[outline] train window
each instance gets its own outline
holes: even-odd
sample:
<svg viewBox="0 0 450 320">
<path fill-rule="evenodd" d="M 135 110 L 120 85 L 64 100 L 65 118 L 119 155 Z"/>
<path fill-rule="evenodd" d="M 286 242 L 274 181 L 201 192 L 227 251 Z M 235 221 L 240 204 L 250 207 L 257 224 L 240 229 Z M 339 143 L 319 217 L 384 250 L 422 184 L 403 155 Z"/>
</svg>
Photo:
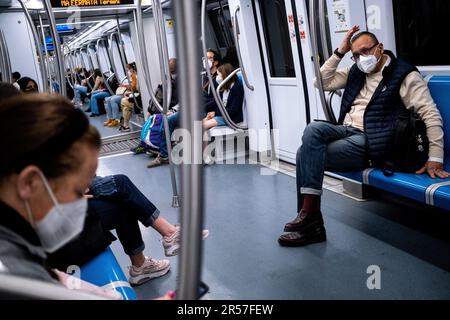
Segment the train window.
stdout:
<svg viewBox="0 0 450 320">
<path fill-rule="evenodd" d="M 208 15 L 210 19 L 218 44 L 219 48 L 223 49 L 234 46 L 234 42 L 231 17 L 228 4 L 224 5 L 219 1 L 219 7 L 213 9 L 208 11 Z"/>
<path fill-rule="evenodd" d="M 285 5 L 285 1 L 275 0 L 265 0 L 263 1 L 259 1 L 262 15 L 262 22 L 266 41 L 267 51 L 271 75 L 273 77 L 278 77 L 291 78 L 296 76 L 295 71 L 292 49 L 289 34 Z"/>
<path fill-rule="evenodd" d="M 448 28 L 448 21 L 447 20 L 450 15 L 450 1 L 446 0 L 393 0 L 394 9 L 396 40 L 397 52 L 399 57 L 415 65 L 422 66 L 450 65 L 450 55 L 447 51 L 443 49 L 442 42 L 445 41 L 445 32 Z"/>
</svg>

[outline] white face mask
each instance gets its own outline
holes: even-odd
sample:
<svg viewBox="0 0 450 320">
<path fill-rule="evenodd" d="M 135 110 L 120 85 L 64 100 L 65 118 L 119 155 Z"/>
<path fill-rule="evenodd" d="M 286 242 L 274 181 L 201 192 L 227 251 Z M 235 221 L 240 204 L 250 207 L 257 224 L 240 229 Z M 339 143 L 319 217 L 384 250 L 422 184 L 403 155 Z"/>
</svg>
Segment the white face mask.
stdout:
<svg viewBox="0 0 450 320">
<path fill-rule="evenodd" d="M 375 55 L 362 56 L 362 55 L 358 58 L 357 64 L 358 68 L 363 72 L 367 74 L 369 74 L 373 72 L 376 68 L 381 58 L 381 56 L 378 60 Z"/>
<path fill-rule="evenodd" d="M 223 81 L 224 80 L 222 76 L 223 75 L 218 74 L 216 77 L 216 79 L 215 79 L 218 84 L 220 85 Z"/>
<path fill-rule="evenodd" d="M 27 210 L 29 220 L 37 234 L 45 251 L 49 253 L 53 253 L 62 247 L 83 231 L 87 209 L 87 199 L 84 197 L 70 203 L 60 204 L 57 200 L 44 175 L 40 173 L 42 179 L 45 187 L 54 205 L 48 212 L 44 219 L 36 223 L 35 222 L 28 201 L 25 201 L 25 206 Z"/>
</svg>

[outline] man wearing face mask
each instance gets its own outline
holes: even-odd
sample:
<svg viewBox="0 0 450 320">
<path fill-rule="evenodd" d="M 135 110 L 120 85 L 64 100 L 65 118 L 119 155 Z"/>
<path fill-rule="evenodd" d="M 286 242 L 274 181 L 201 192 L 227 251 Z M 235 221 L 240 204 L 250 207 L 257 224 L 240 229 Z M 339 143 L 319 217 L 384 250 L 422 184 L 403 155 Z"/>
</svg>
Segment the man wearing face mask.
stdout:
<svg viewBox="0 0 450 320">
<path fill-rule="evenodd" d="M 380 43 L 375 35 L 369 32 L 356 33 L 360 30 L 358 26 L 354 26 L 347 34 L 341 45 L 321 69 L 321 74 L 324 90 L 329 91 L 345 89 L 338 125 L 325 122 L 315 122 L 309 125 L 304 132 L 302 145 L 297 154 L 297 218 L 285 225 L 285 234 L 278 239 L 281 246 L 296 247 L 326 241 L 326 234 L 320 205 L 324 175 L 324 171 L 342 172 L 363 170 L 373 163 L 380 163 L 388 150 L 395 125 L 399 112 L 407 109 L 416 113 L 425 122 L 430 143 L 429 148 L 429 161 L 417 174 L 427 173 L 433 178 L 448 178 L 449 174 L 443 170 L 444 154 L 444 139 L 442 118 L 432 98 L 426 83 L 415 67 L 397 58 Z M 347 68 L 338 69 L 339 63 L 350 50 L 355 64 Z"/>
</svg>

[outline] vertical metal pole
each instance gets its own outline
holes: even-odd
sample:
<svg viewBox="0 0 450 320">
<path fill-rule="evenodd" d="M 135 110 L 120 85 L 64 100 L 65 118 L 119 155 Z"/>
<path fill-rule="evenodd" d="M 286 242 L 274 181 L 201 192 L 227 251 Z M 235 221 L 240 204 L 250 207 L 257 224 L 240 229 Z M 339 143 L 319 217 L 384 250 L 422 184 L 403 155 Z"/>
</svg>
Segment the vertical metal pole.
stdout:
<svg viewBox="0 0 450 320">
<path fill-rule="evenodd" d="M 162 9 L 158 1 L 152 0 L 152 5 L 154 18 L 154 22 L 157 39 L 157 44 L 159 53 L 160 67 L 160 71 L 162 82 L 164 96 L 163 103 L 163 117 L 165 134 L 167 142 L 167 147 L 170 165 L 172 180 L 172 184 L 177 188 L 175 177 L 175 168 L 173 164 L 172 155 L 171 135 L 170 132 L 167 114 L 172 95 L 172 86 L 169 65 L 168 49 L 165 31 L 164 21 L 162 21 Z M 179 207 L 179 199 L 173 199 L 173 207 Z"/>
<path fill-rule="evenodd" d="M 143 29 L 143 23 L 141 1 L 143 0 L 136 0 L 135 20 L 137 31 L 137 35 L 139 51 L 147 87 L 150 91 L 151 98 L 155 104 L 161 111 L 163 115 L 165 130 L 165 136 L 166 140 L 170 166 L 170 171 L 173 195 L 172 206 L 176 208 L 180 206 L 180 200 L 178 192 L 176 177 L 175 172 L 175 167 L 172 160 L 172 156 L 171 139 L 167 118 L 167 109 L 165 110 L 159 103 L 154 95 L 154 91 L 153 91 L 150 78 L 150 74 L 147 55 L 145 48 L 145 43 L 143 37 L 144 32 Z M 158 46 L 160 46 L 160 39 L 157 38 Z M 162 79 L 164 79 L 164 73 L 161 73 Z M 153 9 L 154 12 L 154 6 Z"/>
<path fill-rule="evenodd" d="M 324 112 L 326 119 L 327 120 L 333 123 L 338 123 L 332 109 L 328 105 L 326 99 L 321 76 L 319 56 L 318 41 L 318 33 L 317 26 L 315 18 L 316 16 L 317 0 L 310 0 L 310 8 L 309 6 L 310 14 L 310 20 L 312 52 L 313 55 L 314 69 L 316 77 L 316 81 L 319 92 L 319 96 Z"/>
<path fill-rule="evenodd" d="M 201 126 L 201 113 L 202 109 L 201 96 L 201 89 L 198 85 L 198 77 L 201 70 L 200 61 L 201 53 L 199 40 L 200 32 L 198 20 L 200 7 L 198 1 L 174 1 L 177 41 L 177 56 L 180 61 L 179 66 L 181 96 L 182 127 L 193 135 L 192 146 L 192 165 L 182 164 L 182 188 L 185 201 L 183 202 L 181 220 L 181 252 L 179 268 L 179 294 L 177 298 L 183 300 L 192 300 L 196 299 L 201 276 L 202 248 L 201 236 L 203 223 L 203 168 L 201 164 L 195 164 L 195 156 L 198 149 L 201 153 L 202 135 L 196 137 L 196 127 Z"/>
<path fill-rule="evenodd" d="M 39 68 L 40 68 L 43 91 L 47 92 L 49 91 L 48 82 L 47 72 L 45 68 L 44 62 L 44 58 L 40 44 L 38 33 L 28 9 L 25 5 L 22 0 L 18 0 L 22 8 L 31 30 L 35 44 L 39 59 Z M 33 55 L 34 57 L 34 52 Z"/>
<path fill-rule="evenodd" d="M 125 49 L 125 45 L 123 41 L 122 36 L 120 29 L 120 23 L 119 18 L 116 19 L 117 27 L 117 39 L 116 37 L 117 42 L 116 42 L 118 47 L 120 58 L 124 73 L 126 77 L 129 84 L 131 85 L 131 80 L 128 74 L 126 66 L 127 62 L 126 52 Z M 138 108 L 143 110 L 143 107 L 140 106 L 134 94 L 133 93 L 133 97 L 134 103 Z"/>
<path fill-rule="evenodd" d="M 60 90 L 60 94 L 65 96 L 67 95 L 67 91 L 65 79 L 65 73 L 63 61 L 63 56 L 59 36 L 56 29 L 56 23 L 55 18 L 53 14 L 50 0 L 42 0 L 44 8 L 48 17 L 50 28 L 54 43 L 54 46 L 58 68 L 58 74 Z"/>
<path fill-rule="evenodd" d="M 320 29 L 321 41 L 323 52 L 323 57 L 325 61 L 329 59 L 330 57 L 330 50 L 328 45 L 326 27 L 326 19 L 325 15 L 326 9 L 325 11 L 326 5 L 326 0 L 319 0 L 319 15 Z"/>
<path fill-rule="evenodd" d="M 49 57 L 45 35 L 45 33 L 43 24 L 42 17 L 39 11 L 38 12 L 39 22 L 40 26 L 42 41 L 44 47 L 45 57 L 45 66 L 47 70 L 47 74 L 49 87 L 50 92 L 54 93 L 54 89 L 52 83 L 52 77 L 50 68 Z"/>
<path fill-rule="evenodd" d="M 9 83 L 12 82 L 12 77 L 13 76 L 7 75 L 6 60 L 7 53 L 5 47 L 5 43 L 3 39 L 3 32 L 0 28 L 0 72 L 2 77 L 1 81 Z M 8 77 L 11 78 L 11 79 L 8 79 Z"/>
</svg>

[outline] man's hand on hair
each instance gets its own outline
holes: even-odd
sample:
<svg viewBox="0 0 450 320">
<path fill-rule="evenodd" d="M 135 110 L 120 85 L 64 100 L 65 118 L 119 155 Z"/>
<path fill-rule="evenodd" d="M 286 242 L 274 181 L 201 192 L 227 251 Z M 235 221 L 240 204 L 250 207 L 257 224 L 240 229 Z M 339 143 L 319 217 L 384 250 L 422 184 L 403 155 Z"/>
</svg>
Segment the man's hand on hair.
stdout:
<svg viewBox="0 0 450 320">
<path fill-rule="evenodd" d="M 356 33 L 360 31 L 360 27 L 357 25 L 355 25 L 348 31 L 339 49 L 337 50 L 343 55 L 344 55 L 350 51 L 351 51 L 351 40 Z"/>
</svg>

